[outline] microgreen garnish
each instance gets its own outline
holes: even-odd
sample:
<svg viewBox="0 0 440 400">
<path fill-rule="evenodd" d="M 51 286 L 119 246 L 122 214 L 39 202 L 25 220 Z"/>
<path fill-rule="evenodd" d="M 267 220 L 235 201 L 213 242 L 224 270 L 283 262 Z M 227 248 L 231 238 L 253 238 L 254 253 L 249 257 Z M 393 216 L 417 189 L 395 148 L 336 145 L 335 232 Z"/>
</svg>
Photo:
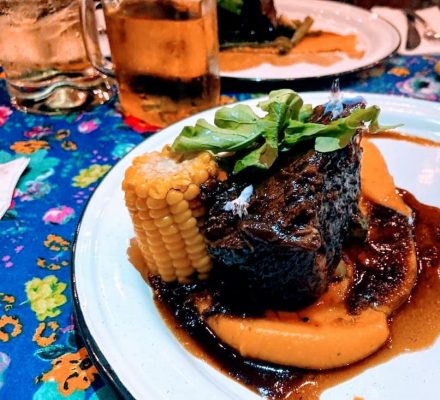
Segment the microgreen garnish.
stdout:
<svg viewBox="0 0 440 400">
<path fill-rule="evenodd" d="M 327 124 L 309 122 L 313 107 L 309 104 L 304 104 L 302 99 L 295 91 L 288 89 L 283 89 L 270 92 L 267 100 L 260 102 L 257 107 L 266 112 L 264 116 L 259 116 L 247 105 L 239 104 L 232 107 L 222 107 L 215 114 L 214 125 L 200 118 L 195 125 L 185 127 L 173 143 L 172 149 L 177 152 L 193 152 L 207 150 L 214 153 L 229 152 L 234 161 L 233 173 L 236 174 L 250 167 L 265 169 L 269 169 L 277 159 L 279 151 L 289 150 L 299 143 L 307 141 L 319 152 L 330 152 L 343 148 L 348 145 L 359 128 L 368 128 L 370 134 L 394 127 L 381 127 L 378 123 L 379 107 L 375 106 L 355 109 L 348 116 L 334 120 Z"/>
</svg>

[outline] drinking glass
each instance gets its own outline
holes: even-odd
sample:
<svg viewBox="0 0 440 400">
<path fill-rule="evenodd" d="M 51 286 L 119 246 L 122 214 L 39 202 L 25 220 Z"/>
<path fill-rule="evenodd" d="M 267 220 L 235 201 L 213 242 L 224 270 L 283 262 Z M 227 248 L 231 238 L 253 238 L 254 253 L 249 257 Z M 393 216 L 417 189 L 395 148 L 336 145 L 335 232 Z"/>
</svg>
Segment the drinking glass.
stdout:
<svg viewBox="0 0 440 400">
<path fill-rule="evenodd" d="M 157 127 L 162 127 L 191 114 L 218 104 L 220 89 L 219 78 L 216 0 L 100 0 L 103 6 L 111 54 L 112 64 L 102 56 L 97 39 L 95 19 L 93 12 L 93 0 L 82 0 L 82 18 L 85 42 L 90 61 L 99 71 L 109 76 L 116 76 L 119 89 L 120 102 L 124 113 L 131 115 Z"/>
<path fill-rule="evenodd" d="M 63 113 L 92 105 L 102 104 L 111 98 L 114 93 L 114 83 L 95 70 L 87 59 L 81 32 L 80 23 L 79 0 L 0 0 L 0 64 L 3 68 L 6 76 L 6 85 L 13 105 L 20 110 L 40 113 L 55 114 Z"/>
</svg>

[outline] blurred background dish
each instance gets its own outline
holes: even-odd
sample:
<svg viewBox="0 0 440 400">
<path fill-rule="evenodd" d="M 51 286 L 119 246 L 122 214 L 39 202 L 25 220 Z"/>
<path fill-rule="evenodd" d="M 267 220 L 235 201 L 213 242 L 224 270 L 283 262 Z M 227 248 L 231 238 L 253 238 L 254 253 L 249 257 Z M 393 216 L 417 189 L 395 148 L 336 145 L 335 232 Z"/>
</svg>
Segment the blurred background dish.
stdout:
<svg viewBox="0 0 440 400">
<path fill-rule="evenodd" d="M 259 50 L 257 54 L 247 49 L 224 50 L 220 52 L 220 64 L 221 76 L 227 78 L 234 78 L 257 81 L 268 80 L 290 80 L 321 77 L 327 77 L 355 71 L 372 66 L 394 53 L 400 43 L 400 36 L 392 25 L 373 14 L 360 8 L 341 3 L 318 0 L 311 0 L 304 2 L 297 0 L 275 0 L 274 4 L 278 15 L 291 20 L 303 20 L 308 16 L 313 18 L 312 32 L 319 31 L 320 35 L 314 33 L 310 34 L 287 54 L 281 55 L 270 54 L 266 51 Z"/>
</svg>

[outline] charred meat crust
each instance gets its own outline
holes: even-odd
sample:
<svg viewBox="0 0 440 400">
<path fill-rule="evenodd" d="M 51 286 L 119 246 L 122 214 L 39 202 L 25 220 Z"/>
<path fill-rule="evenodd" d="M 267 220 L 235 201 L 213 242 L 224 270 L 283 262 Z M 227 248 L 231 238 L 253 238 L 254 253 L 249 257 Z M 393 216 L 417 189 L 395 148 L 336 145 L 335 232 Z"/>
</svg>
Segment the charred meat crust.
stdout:
<svg viewBox="0 0 440 400">
<path fill-rule="evenodd" d="M 353 263 L 353 269 L 354 273 L 353 282 L 347 297 L 347 305 L 350 312 L 357 313 L 368 307 L 380 307 L 384 309 L 395 310 L 401 303 L 407 299 L 415 283 L 411 276 L 416 276 L 416 271 L 411 271 L 412 265 L 410 258 L 413 251 L 413 239 L 414 235 L 412 223 L 404 216 L 393 210 L 377 204 L 371 204 L 368 217 L 369 223 L 369 233 L 363 244 L 353 243 L 346 248 L 345 252 L 348 257 L 347 261 Z"/>
<path fill-rule="evenodd" d="M 224 183 L 208 182 L 202 188 L 202 200 L 208 208 L 204 230 L 210 253 L 216 261 L 215 269 L 231 296 L 246 298 L 246 302 L 267 309 L 291 310 L 303 307 L 313 302 L 326 290 L 341 255 L 342 245 L 348 234 L 352 217 L 359 212 L 357 206 L 360 188 L 360 159 L 361 155 L 359 135 L 355 135 L 351 143 L 343 149 L 328 153 L 319 153 L 305 146 L 302 151 L 285 153 L 272 168 L 269 176 L 259 173 L 255 175 L 229 179 Z M 241 217 L 223 209 L 226 202 L 236 199 L 248 184 L 253 183 L 254 191 L 247 209 L 247 214 Z M 314 109 L 313 121 L 320 122 L 332 119 L 321 108 Z"/>
<path fill-rule="evenodd" d="M 325 291 L 340 256 L 342 244 L 348 232 L 352 215 L 357 212 L 357 200 L 359 193 L 359 166 L 360 150 L 356 140 L 344 149 L 331 153 L 320 153 L 309 151 L 301 156 L 286 157 L 273 175 L 257 185 L 250 201 L 247 215 L 241 218 L 223 210 L 224 203 L 238 197 L 244 184 L 231 182 L 220 185 L 214 197 L 204 197 L 209 209 L 204 233 L 209 241 L 209 251 L 218 262 L 217 268 L 224 268 L 225 278 L 231 277 L 231 287 L 267 308 L 286 309 L 299 308 L 311 303 Z"/>
</svg>

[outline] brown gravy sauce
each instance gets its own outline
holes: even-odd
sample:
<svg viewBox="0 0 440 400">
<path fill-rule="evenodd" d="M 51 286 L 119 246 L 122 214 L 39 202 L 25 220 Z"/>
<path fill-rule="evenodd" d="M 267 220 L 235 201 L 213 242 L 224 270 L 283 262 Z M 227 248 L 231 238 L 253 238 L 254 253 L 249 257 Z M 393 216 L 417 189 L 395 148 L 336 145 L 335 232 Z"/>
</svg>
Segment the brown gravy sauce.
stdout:
<svg viewBox="0 0 440 400">
<path fill-rule="evenodd" d="M 370 368 L 383 363 L 405 352 L 414 352 L 430 347 L 440 335 L 440 209 L 419 203 L 413 195 L 403 190 L 398 191 L 413 211 L 415 216 L 416 249 L 420 273 L 416 286 L 408 302 L 401 307 L 391 320 L 391 338 L 381 350 L 364 360 L 348 367 L 330 371 L 325 371 L 306 376 L 304 381 L 297 393 L 302 395 L 303 400 L 313 400 L 318 399 L 323 391 L 340 383 L 344 382 Z"/>
<path fill-rule="evenodd" d="M 430 347 L 440 335 L 440 209 L 422 204 L 411 194 L 404 190 L 399 190 L 399 194 L 408 206 L 413 210 L 416 248 L 419 272 L 418 281 L 408 302 L 402 306 L 390 321 L 391 336 L 383 348 L 366 359 L 350 366 L 328 371 L 308 371 L 291 368 L 280 368 L 271 373 L 273 365 L 268 365 L 268 371 L 247 374 L 249 370 L 247 366 L 235 368 L 235 364 L 218 356 L 223 354 L 202 342 L 195 341 L 186 330 L 180 328 L 173 314 L 167 305 L 156 299 L 155 303 L 164 321 L 182 345 L 195 356 L 209 363 L 250 388 L 273 399 L 286 399 L 317 400 L 324 391 L 353 377 L 374 366 L 381 364 L 402 353 L 418 351 Z M 374 138 L 383 138 L 407 141 L 419 145 L 440 147 L 440 143 L 424 139 L 393 133 L 387 133 L 378 135 L 370 135 Z M 133 238 L 128 251 L 129 261 L 137 268 L 145 279 L 147 278 L 142 258 Z M 251 365 L 254 361 L 241 358 L 237 363 L 247 362 Z M 352 393 L 354 399 L 363 399 L 356 394 Z M 158 287 L 150 280 L 157 292 Z"/>
<path fill-rule="evenodd" d="M 318 33 L 320 34 L 307 36 L 286 54 L 280 56 L 274 48 L 257 48 L 243 47 L 220 51 L 220 69 L 223 71 L 235 71 L 255 67 L 264 63 L 268 63 L 277 66 L 285 66 L 303 62 L 305 63 L 323 66 L 330 66 L 340 61 L 344 58 L 344 54 L 349 57 L 358 59 L 363 57 L 365 51 L 357 50 L 357 39 L 356 35 L 340 35 L 335 33 L 325 32 Z"/>
</svg>

